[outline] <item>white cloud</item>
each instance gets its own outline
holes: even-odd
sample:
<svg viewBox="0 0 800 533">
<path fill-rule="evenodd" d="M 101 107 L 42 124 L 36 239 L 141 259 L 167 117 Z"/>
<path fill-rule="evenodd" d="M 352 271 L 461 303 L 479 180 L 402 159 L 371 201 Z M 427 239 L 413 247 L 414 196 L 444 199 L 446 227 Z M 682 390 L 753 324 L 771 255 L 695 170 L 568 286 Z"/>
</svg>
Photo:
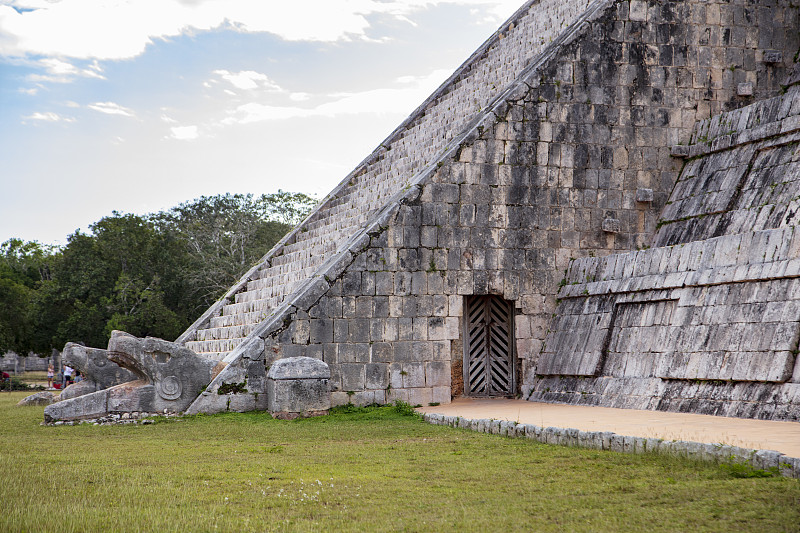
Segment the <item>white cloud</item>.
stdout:
<svg viewBox="0 0 800 533">
<path fill-rule="evenodd" d="M 34 87 L 32 88 L 20 88 L 19 87 L 18 92 L 25 94 L 32 95 L 30 96 L 36 95 L 38 91 L 38 87 Z"/>
<path fill-rule="evenodd" d="M 314 109 L 307 109 L 296 107 L 286 107 L 263 104 L 252 102 L 238 106 L 226 119 L 221 120 L 223 125 L 244 124 L 272 120 L 280 120 L 292 118 L 298 118 L 319 115 Z"/>
<path fill-rule="evenodd" d="M 79 68 L 72 64 L 57 58 L 45 58 L 38 61 L 35 65 L 44 70 L 47 74 L 33 74 L 28 76 L 28 80 L 37 82 L 41 81 L 63 83 L 71 81 L 77 77 L 104 79 L 106 78 L 101 74 L 102 69 L 96 60 L 86 68 Z"/>
<path fill-rule="evenodd" d="M 251 102 L 237 106 L 222 123 L 226 125 L 251 123 L 272 120 L 278 120 L 316 116 L 326 116 L 330 117 L 349 114 L 374 113 L 383 114 L 387 113 L 406 114 L 410 113 L 437 87 L 446 79 L 450 72 L 445 70 L 437 70 L 428 75 L 420 77 L 407 76 L 397 79 L 403 86 L 396 88 L 385 88 L 353 93 L 342 93 L 329 95 L 333 100 L 311 108 L 305 108 L 294 106 L 279 106 L 255 102 Z"/>
<path fill-rule="evenodd" d="M 169 138 L 180 140 L 193 140 L 198 138 L 199 136 L 198 126 L 194 125 L 188 126 L 178 126 L 170 128 L 171 134 Z"/>
<path fill-rule="evenodd" d="M 69 117 L 65 117 L 53 112 L 35 112 L 28 116 L 23 117 L 23 119 L 30 120 L 40 121 L 45 122 L 74 122 L 76 119 Z"/>
<path fill-rule="evenodd" d="M 310 0 L 287 2 L 266 2 L 262 0 L 210 0 L 191 2 L 176 0 L 25 0 L 6 0 L 6 5 L 0 5 L 0 55 L 13 56 L 40 55 L 49 57 L 90 58 L 101 60 L 125 59 L 137 56 L 154 40 L 172 37 L 192 31 L 203 31 L 223 27 L 242 32 L 269 32 L 286 40 L 328 42 L 364 39 L 370 23 L 366 17 L 376 14 L 386 14 L 410 23 L 409 14 L 443 3 L 495 5 L 494 12 L 501 16 L 508 16 L 519 4 L 519 0 L 412 0 L 392 1 L 370 0 Z M 20 13 L 14 7 L 31 10 Z"/>
<path fill-rule="evenodd" d="M 135 117 L 134 112 L 128 108 L 124 107 L 112 102 L 99 102 L 88 105 L 88 108 L 103 113 L 113 115 L 117 115 L 129 117 Z"/>
<path fill-rule="evenodd" d="M 239 89 L 246 90 L 256 89 L 260 87 L 270 91 L 281 91 L 281 88 L 273 81 L 268 78 L 265 74 L 251 71 L 230 72 L 226 70 L 217 70 L 213 72 L 218 75 L 223 79 L 229 82 L 235 87 Z"/>
</svg>

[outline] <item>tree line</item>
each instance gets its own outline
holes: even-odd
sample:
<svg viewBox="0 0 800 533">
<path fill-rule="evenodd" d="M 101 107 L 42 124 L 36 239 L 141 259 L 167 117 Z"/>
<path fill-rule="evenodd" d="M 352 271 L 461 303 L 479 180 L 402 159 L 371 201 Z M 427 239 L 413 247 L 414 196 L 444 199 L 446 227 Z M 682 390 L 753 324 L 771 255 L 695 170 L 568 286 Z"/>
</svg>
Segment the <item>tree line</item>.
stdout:
<svg viewBox="0 0 800 533">
<path fill-rule="evenodd" d="M 152 336 L 173 340 L 312 209 L 317 201 L 302 193 L 279 192 L 274 194 L 254 195 L 232 194 L 205 196 L 163 211 L 147 215 L 113 213 L 91 225 L 88 234 L 78 231 L 68 236 L 66 245 L 59 247 L 13 238 L 0 245 L 0 354 L 7 352 L 49 354 L 52 348 L 62 348 L 66 342 L 80 342 L 92 347 L 104 348 L 112 330 L 120 329 L 137 336 Z"/>
</svg>

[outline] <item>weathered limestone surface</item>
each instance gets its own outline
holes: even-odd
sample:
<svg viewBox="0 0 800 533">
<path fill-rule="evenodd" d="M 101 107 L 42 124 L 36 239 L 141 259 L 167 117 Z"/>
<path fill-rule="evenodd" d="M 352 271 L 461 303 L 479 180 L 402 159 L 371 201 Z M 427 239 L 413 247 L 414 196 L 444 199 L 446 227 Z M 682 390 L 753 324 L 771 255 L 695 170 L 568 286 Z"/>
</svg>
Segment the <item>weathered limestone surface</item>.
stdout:
<svg viewBox="0 0 800 533">
<path fill-rule="evenodd" d="M 330 370 L 327 364 L 320 360 L 307 357 L 292 357 L 279 360 L 272 364 L 267 374 L 267 399 L 268 410 L 275 418 L 291 419 L 299 417 L 315 416 L 327 413 L 330 408 Z"/>
<path fill-rule="evenodd" d="M 769 99 L 744 108 L 716 116 L 712 119 L 699 123 L 688 146 L 691 159 L 679 179 L 664 210 L 654 243 L 659 246 L 688 242 L 715 236 L 739 233 L 750 230 L 776 228 L 796 225 L 800 200 L 798 196 L 800 175 L 797 150 L 800 143 L 800 85 L 789 88 L 786 95 Z"/>
<path fill-rule="evenodd" d="M 341 184 L 314 214 L 265 259 L 264 272 L 286 274 L 282 295 L 256 311 L 248 299 L 259 300 L 255 270 L 227 296 L 238 303 L 213 308 L 181 339 L 189 344 L 210 341 L 202 350 L 224 356 L 228 366 L 190 407 L 190 412 L 254 409 L 264 396 L 263 380 L 248 380 L 247 394 L 219 394 L 220 389 L 240 382 L 281 358 L 305 356 L 323 360 L 331 367 L 331 404 L 387 402 L 399 399 L 415 404 L 449 401 L 452 394 L 459 394 L 463 340 L 462 305 L 465 295 L 497 294 L 515 303 L 516 351 L 526 394 L 537 381 L 537 363 L 556 304 L 558 284 L 572 257 L 599 256 L 649 245 L 684 161 L 673 156 L 672 145 L 690 142 L 696 121 L 751 103 L 751 97 L 738 95 L 739 83 L 753 83 L 755 98 L 777 96 L 798 46 L 798 8 L 779 2 L 654 1 L 593 2 L 548 45 L 543 47 L 481 108 L 454 106 L 447 113 L 471 115 L 442 138 L 410 126 L 441 107 L 433 104 L 459 83 L 457 74 L 405 123 L 431 151 L 393 174 L 371 173 L 383 164 L 399 165 L 401 151 L 380 149 Z M 355 219 L 335 207 L 344 190 L 363 196 Z M 248 329 L 214 345 L 220 337 L 244 315 L 250 316 Z M 331 248 L 316 248 L 302 233 L 328 236 Z M 387 187 L 374 195 L 364 185 L 373 178 Z M 766 50 L 781 50 L 782 62 L 774 63 Z M 546 3 L 529 2 L 516 17 Z M 515 31 L 522 31 L 526 19 L 514 19 Z M 315 259 L 307 261 L 294 254 L 311 254 Z M 474 58 L 461 69 L 472 69 Z"/>
<path fill-rule="evenodd" d="M 59 399 L 64 400 L 87 394 L 136 379 L 136 374 L 122 367 L 107 358 L 109 353 L 105 350 L 86 347 L 75 343 L 67 343 L 62 353 L 62 360 L 64 364 L 80 371 L 83 380 L 68 386 L 61 392 Z"/>
<path fill-rule="evenodd" d="M 699 123 L 687 148 L 690 157 L 663 213 L 662 224 L 656 235 L 656 244 L 683 243 L 600 258 L 582 258 L 571 263 L 559 295 L 560 302 L 532 381 L 525 392 L 533 400 L 653 409 L 689 411 L 732 416 L 800 420 L 800 364 L 797 357 L 800 339 L 800 231 L 793 222 L 800 192 L 796 178 L 800 171 L 796 150 L 798 138 L 795 120 L 800 108 L 800 88 L 793 86 L 785 94 Z"/>
<path fill-rule="evenodd" d="M 141 339 L 120 331 L 113 331 L 108 347 L 108 356 L 111 361 L 133 373 L 137 379 L 99 391 L 60 401 L 45 408 L 45 421 L 89 419 L 101 418 L 111 413 L 141 412 L 152 413 L 175 413 L 184 411 L 221 369 L 223 365 L 216 361 L 199 356 L 181 345 L 150 337 Z"/>
<path fill-rule="evenodd" d="M 51 392 L 44 391 L 38 392 L 24 398 L 17 403 L 18 406 L 39 405 L 51 405 L 54 401 L 54 396 Z"/>
</svg>

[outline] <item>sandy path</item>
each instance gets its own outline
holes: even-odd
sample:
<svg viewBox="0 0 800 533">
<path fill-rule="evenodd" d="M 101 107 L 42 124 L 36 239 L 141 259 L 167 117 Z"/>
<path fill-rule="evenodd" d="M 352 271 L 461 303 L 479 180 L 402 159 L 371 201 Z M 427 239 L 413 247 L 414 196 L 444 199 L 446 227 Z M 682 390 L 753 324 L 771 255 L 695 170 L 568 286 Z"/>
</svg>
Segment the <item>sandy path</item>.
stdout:
<svg viewBox="0 0 800 533">
<path fill-rule="evenodd" d="M 704 415 L 540 403 L 508 399 L 478 399 L 460 398 L 449 404 L 417 409 L 425 413 L 437 413 L 474 419 L 482 418 L 514 421 L 546 427 L 574 428 L 584 431 L 610 431 L 623 436 L 645 437 L 711 443 L 719 443 L 736 446 L 779 451 L 790 457 L 800 457 L 800 423 L 742 419 Z"/>
</svg>

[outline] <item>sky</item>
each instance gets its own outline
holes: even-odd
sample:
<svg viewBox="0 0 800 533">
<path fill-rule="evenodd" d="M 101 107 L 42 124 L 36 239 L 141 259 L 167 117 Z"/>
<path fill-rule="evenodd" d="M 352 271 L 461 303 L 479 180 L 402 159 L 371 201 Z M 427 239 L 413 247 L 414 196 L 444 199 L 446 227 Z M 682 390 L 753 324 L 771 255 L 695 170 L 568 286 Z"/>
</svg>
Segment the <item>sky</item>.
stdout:
<svg viewBox="0 0 800 533">
<path fill-rule="evenodd" d="M 62 245 L 74 231 L 90 232 L 89 225 L 114 212 L 144 214 L 156 212 L 202 196 L 230 193 L 273 193 L 280 189 L 324 197 L 523 3 L 517 0 L 0 0 L 0 243 L 12 238 Z"/>
</svg>

